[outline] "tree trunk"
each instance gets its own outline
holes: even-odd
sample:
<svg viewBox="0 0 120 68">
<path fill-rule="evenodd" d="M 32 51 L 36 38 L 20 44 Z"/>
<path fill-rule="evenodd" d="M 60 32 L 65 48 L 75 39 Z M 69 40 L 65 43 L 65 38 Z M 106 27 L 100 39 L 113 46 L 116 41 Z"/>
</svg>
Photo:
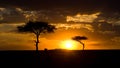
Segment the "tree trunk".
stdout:
<svg viewBox="0 0 120 68">
<path fill-rule="evenodd" d="M 39 39 L 39 35 L 36 35 L 36 52 L 38 52 L 39 48 L 38 50 Z"/>
<path fill-rule="evenodd" d="M 80 40 L 79 42 L 83 45 L 83 51 L 85 47 L 84 44 L 84 42 L 83 44 Z"/>
<path fill-rule="evenodd" d="M 83 43 L 83 49 L 84 51 L 84 47 L 85 47 Z"/>
</svg>

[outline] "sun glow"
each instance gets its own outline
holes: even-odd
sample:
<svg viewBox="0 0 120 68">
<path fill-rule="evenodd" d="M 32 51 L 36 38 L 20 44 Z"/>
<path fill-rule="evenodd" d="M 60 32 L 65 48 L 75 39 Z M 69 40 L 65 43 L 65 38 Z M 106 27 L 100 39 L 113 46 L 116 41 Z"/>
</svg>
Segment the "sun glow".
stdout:
<svg viewBox="0 0 120 68">
<path fill-rule="evenodd" d="M 75 41 L 71 40 L 64 40 L 66 41 L 62 41 L 61 45 L 63 49 L 73 50 L 78 48 L 76 47 L 77 45 L 77 43 Z"/>
</svg>

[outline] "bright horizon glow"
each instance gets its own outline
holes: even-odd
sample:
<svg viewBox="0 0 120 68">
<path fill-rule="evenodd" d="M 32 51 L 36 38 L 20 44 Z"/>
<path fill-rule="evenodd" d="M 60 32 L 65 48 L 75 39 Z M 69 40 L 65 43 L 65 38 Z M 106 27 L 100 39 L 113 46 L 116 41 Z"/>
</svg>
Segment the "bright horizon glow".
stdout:
<svg viewBox="0 0 120 68">
<path fill-rule="evenodd" d="M 69 49 L 71 49 L 73 47 L 71 42 L 69 41 L 68 40 L 65 44 L 65 47 Z"/>
<path fill-rule="evenodd" d="M 75 41 L 71 40 L 65 40 L 61 42 L 61 45 L 62 49 L 66 49 L 71 50 L 77 49 L 76 45 L 77 47 L 77 43 Z"/>
</svg>

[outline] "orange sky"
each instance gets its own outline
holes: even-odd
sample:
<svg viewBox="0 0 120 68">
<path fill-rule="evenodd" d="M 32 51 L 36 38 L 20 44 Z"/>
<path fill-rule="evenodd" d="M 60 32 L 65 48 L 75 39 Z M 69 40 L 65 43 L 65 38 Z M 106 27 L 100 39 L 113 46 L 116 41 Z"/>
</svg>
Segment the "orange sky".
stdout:
<svg viewBox="0 0 120 68">
<path fill-rule="evenodd" d="M 39 50 L 46 48 L 51 49 L 59 49 L 63 48 L 68 49 L 66 45 L 74 43 L 71 41 L 69 42 L 71 43 L 66 43 L 65 41 L 71 40 L 72 37 L 79 35 L 80 36 L 84 36 L 88 37 L 88 40 L 81 41 L 85 43 L 85 47 L 86 51 L 88 49 L 92 50 L 95 49 L 120 49 L 119 43 L 120 43 L 119 28 L 120 26 L 118 25 L 119 23 L 119 20 L 117 25 L 113 22 L 112 24 L 110 19 L 106 22 L 103 18 L 99 17 L 102 13 L 103 12 L 97 12 L 90 14 L 81 14 L 80 12 L 78 13 L 73 15 L 69 15 L 63 16 L 65 22 L 60 22 L 58 20 L 54 19 L 54 21 L 58 21 L 59 22 L 54 23 L 50 22 L 50 24 L 55 25 L 57 29 L 54 33 L 42 34 L 41 35 L 39 39 L 40 41 L 39 46 Z M 23 22 L 16 22 L 16 21 L 13 23 L 1 23 L 0 26 L 0 50 L 35 50 L 35 41 L 34 43 L 35 38 L 33 34 L 27 33 L 28 34 L 20 33 L 16 32 L 17 28 L 15 28 L 19 25 L 23 25 L 25 23 Z M 38 11 L 23 11 L 23 10 L 19 8 L 20 11 L 18 11 L 18 7 L 16 11 L 20 14 L 22 12 L 27 13 L 22 15 L 26 17 L 26 16 L 28 17 L 27 20 L 32 18 L 32 20 L 38 20 L 35 18 L 39 18 L 36 16 L 37 12 Z M 77 42 L 75 42 L 76 43 L 71 46 L 70 45 L 71 49 L 79 50 L 82 49 L 82 45 Z M 16 15 L 13 17 L 11 17 L 10 15 L 10 20 L 13 19 L 11 20 L 17 19 L 15 17 L 17 17 L 18 20 L 19 16 L 21 19 L 21 16 L 17 15 Z M 9 9 L 9 10 L 5 8 L 0 8 L 0 10 L 8 11 L 13 10 L 14 9 Z M 5 18 L 3 17 L 3 19 L 1 15 L 1 20 L 3 20 Z M 98 20 L 97 21 L 97 22 L 94 21 Z M 62 16 L 61 14 L 60 16 Z M 6 18 L 7 19 L 9 18 Z"/>
<path fill-rule="evenodd" d="M 103 45 L 101 41 L 100 42 L 100 38 L 99 41 L 96 37 L 96 40 L 94 35 L 94 37 L 89 35 L 88 33 L 84 33 L 84 29 L 82 32 L 82 30 L 70 29 L 58 29 L 53 33 L 47 34 L 43 34 L 41 35 L 39 41 L 40 39 L 39 48 L 40 50 L 45 48 L 52 49 L 67 49 L 64 41 L 68 41 L 72 39 L 71 38 L 77 35 L 83 36 L 87 36 L 88 38 L 88 40 L 81 41 L 85 43 L 85 49 L 89 50 L 89 49 L 91 50 L 96 49 L 94 50 L 99 49 L 116 49 L 117 47 L 116 48 L 113 46 L 107 46 Z M 34 43 L 35 38 L 33 34 L 24 34 L 18 33 L 12 32 L 14 33 L 1 33 L 0 35 L 2 39 L 1 42 L 2 45 L 0 46 L 0 50 L 35 50 L 35 41 Z M 78 50 L 82 49 L 82 45 L 77 42 L 74 41 L 75 45 L 74 43 L 73 48 L 70 48 L 74 50 Z M 70 41 L 71 43 L 73 42 L 71 41 Z"/>
</svg>

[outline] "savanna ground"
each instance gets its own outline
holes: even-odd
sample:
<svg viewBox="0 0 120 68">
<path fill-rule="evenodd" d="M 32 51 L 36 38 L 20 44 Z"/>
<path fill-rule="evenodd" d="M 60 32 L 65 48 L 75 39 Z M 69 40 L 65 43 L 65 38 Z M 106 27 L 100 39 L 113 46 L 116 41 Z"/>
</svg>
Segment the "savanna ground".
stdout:
<svg viewBox="0 0 120 68">
<path fill-rule="evenodd" d="M 114 66 L 114 68 L 119 68 L 120 66 L 120 50 L 87 50 L 83 51 L 79 50 L 50 50 L 46 51 L 39 51 L 39 54 L 34 51 L 0 51 L 0 68 L 2 68 L 3 65 L 3 68 L 7 67 L 5 66 L 12 67 L 28 67 L 26 68 L 30 67 L 34 67 L 34 68 L 38 67 L 47 68 L 94 68 L 92 67 L 98 68 L 100 67 L 101 68 Z"/>
</svg>

